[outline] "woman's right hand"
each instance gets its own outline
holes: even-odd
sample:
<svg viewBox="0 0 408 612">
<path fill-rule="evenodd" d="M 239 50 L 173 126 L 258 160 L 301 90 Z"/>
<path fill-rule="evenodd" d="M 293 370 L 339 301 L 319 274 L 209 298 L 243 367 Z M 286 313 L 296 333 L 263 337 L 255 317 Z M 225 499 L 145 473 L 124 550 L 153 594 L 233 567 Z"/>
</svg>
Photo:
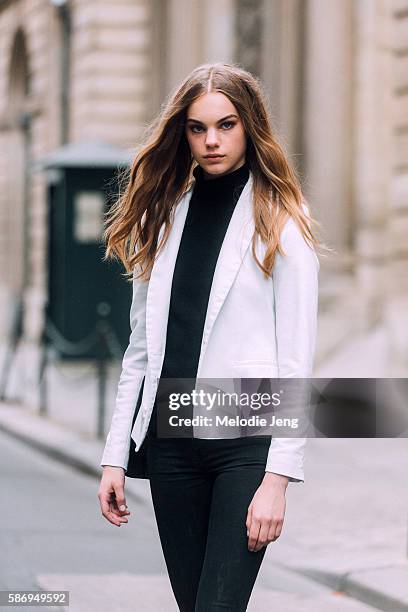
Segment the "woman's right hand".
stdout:
<svg viewBox="0 0 408 612">
<path fill-rule="evenodd" d="M 122 467 L 110 466 L 103 466 L 103 473 L 98 493 L 102 514 L 108 521 L 117 526 L 128 522 L 127 516 L 130 512 L 127 507 L 124 493 L 125 477 L 125 472 Z"/>
</svg>

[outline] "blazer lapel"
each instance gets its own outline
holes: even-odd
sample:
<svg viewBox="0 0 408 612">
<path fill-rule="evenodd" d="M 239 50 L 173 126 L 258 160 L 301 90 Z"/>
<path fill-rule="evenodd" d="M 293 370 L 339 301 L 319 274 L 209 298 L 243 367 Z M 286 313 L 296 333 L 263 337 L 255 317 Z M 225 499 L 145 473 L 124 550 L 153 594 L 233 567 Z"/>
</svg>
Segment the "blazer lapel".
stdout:
<svg viewBox="0 0 408 612">
<path fill-rule="evenodd" d="M 173 274 L 178 251 L 193 189 L 193 186 L 184 196 L 176 209 L 172 228 L 167 243 L 155 262 L 152 270 L 147 294 L 146 311 L 146 338 L 149 361 L 153 371 L 157 371 L 161 366 L 161 358 L 164 353 Z M 198 370 L 214 323 L 242 262 L 251 240 L 254 230 L 252 206 L 252 177 L 251 172 L 249 178 L 236 204 L 221 247 L 214 274 L 207 310 L 203 333 Z"/>
</svg>

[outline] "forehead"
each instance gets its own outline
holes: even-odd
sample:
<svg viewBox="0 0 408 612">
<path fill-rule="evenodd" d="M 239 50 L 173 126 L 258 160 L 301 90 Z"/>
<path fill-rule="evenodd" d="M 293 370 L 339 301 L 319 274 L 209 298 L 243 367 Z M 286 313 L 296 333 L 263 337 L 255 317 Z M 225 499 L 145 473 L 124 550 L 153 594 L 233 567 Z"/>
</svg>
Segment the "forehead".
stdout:
<svg viewBox="0 0 408 612">
<path fill-rule="evenodd" d="M 233 113 L 238 116 L 238 112 L 234 104 L 229 99 L 227 96 L 220 92 L 205 93 L 192 103 L 189 106 L 187 110 L 187 118 L 193 118 L 204 122 L 209 121 L 216 121 L 220 118 Z"/>
</svg>

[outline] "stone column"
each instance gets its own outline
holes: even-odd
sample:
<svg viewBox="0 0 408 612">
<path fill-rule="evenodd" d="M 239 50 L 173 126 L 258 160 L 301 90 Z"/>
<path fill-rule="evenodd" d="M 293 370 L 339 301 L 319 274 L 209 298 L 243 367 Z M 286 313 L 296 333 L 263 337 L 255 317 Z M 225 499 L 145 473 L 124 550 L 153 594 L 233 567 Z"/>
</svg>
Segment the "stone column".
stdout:
<svg viewBox="0 0 408 612">
<path fill-rule="evenodd" d="M 262 47 L 261 77 L 269 96 L 273 125 L 278 134 L 279 140 L 285 147 L 287 151 L 295 156 L 293 160 L 300 171 L 304 163 L 301 157 L 302 149 L 302 112 L 303 102 L 302 81 L 304 30 L 303 16 L 305 3 L 301 0 L 264 0 L 263 5 L 262 24 L 263 28 Z"/>
<path fill-rule="evenodd" d="M 386 309 L 386 318 L 390 341 L 390 375 L 397 377 L 406 377 L 408 373 L 408 211 L 408 52 L 408 0 L 394 0 L 393 6 L 394 10 L 391 16 L 392 80 L 392 110 L 390 118 L 390 127 L 392 131 L 392 146 L 389 233 L 390 257 L 388 276 L 388 297 Z"/>
<path fill-rule="evenodd" d="M 203 14 L 203 3 L 198 0 L 168 0 L 167 9 L 167 39 L 168 43 L 166 67 L 166 93 L 172 91 L 178 84 L 193 68 L 202 63 L 203 53 L 204 25 L 201 21 Z"/>
<path fill-rule="evenodd" d="M 354 127 L 352 120 L 352 60 L 353 54 L 352 39 L 352 1 L 307 0 L 305 17 L 304 82 L 303 132 L 304 174 L 304 183 L 306 194 L 323 227 L 325 240 L 342 253 L 349 249 L 351 229 L 349 223 L 352 207 L 351 195 L 352 149 Z M 335 259 L 338 265 L 341 260 L 337 255 Z"/>
<path fill-rule="evenodd" d="M 389 198 L 389 189 L 391 174 L 391 132 L 390 127 L 391 93 L 390 12 L 390 3 L 386 0 L 360 0 L 354 3 L 354 15 L 356 26 L 355 43 L 356 53 L 354 79 L 355 87 L 355 108 L 353 125 L 354 139 L 354 195 L 355 207 L 354 224 L 357 290 L 363 299 L 363 307 L 361 311 L 361 326 L 368 329 L 382 318 L 388 294 L 387 282 Z"/>
<path fill-rule="evenodd" d="M 262 19 L 263 15 L 263 0 L 236 0 L 236 48 L 235 53 L 236 61 L 240 62 L 244 68 L 248 70 L 255 75 L 259 76 L 261 72 L 262 36 L 264 31 Z"/>
</svg>

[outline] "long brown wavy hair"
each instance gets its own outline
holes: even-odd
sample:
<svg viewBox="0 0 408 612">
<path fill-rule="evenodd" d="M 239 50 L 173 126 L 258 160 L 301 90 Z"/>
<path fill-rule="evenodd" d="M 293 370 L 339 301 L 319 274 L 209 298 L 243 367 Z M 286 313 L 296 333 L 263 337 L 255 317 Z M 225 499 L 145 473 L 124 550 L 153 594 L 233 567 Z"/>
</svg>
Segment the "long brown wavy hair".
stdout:
<svg viewBox="0 0 408 612">
<path fill-rule="evenodd" d="M 236 64 L 218 62 L 197 66 L 169 96 L 156 117 L 146 128 L 132 165 L 120 182 L 125 184 L 123 191 L 107 213 L 103 237 L 106 243 L 105 260 L 111 257 L 121 259 L 126 269 L 125 277 L 133 277 L 136 271 L 140 280 L 148 280 L 157 254 L 164 246 L 170 233 L 175 209 L 183 196 L 194 184 L 193 170 L 197 164 L 192 156 L 185 132 L 185 128 L 188 106 L 203 94 L 211 92 L 221 92 L 235 105 L 242 122 L 247 138 L 246 158 L 253 180 L 253 214 L 255 230 L 252 240 L 252 252 L 257 264 L 267 278 L 271 276 L 276 252 L 285 255 L 280 243 L 281 231 L 288 217 L 292 217 L 309 243 L 316 248 L 321 246 L 311 229 L 313 225 L 321 225 L 304 211 L 301 203 L 306 203 L 295 171 L 277 140 L 272 127 L 266 96 L 260 80 Z M 259 260 L 256 253 L 257 235 L 265 243 L 266 249 L 263 261 Z M 164 223 L 164 231 L 158 244 L 159 232 Z"/>
</svg>

